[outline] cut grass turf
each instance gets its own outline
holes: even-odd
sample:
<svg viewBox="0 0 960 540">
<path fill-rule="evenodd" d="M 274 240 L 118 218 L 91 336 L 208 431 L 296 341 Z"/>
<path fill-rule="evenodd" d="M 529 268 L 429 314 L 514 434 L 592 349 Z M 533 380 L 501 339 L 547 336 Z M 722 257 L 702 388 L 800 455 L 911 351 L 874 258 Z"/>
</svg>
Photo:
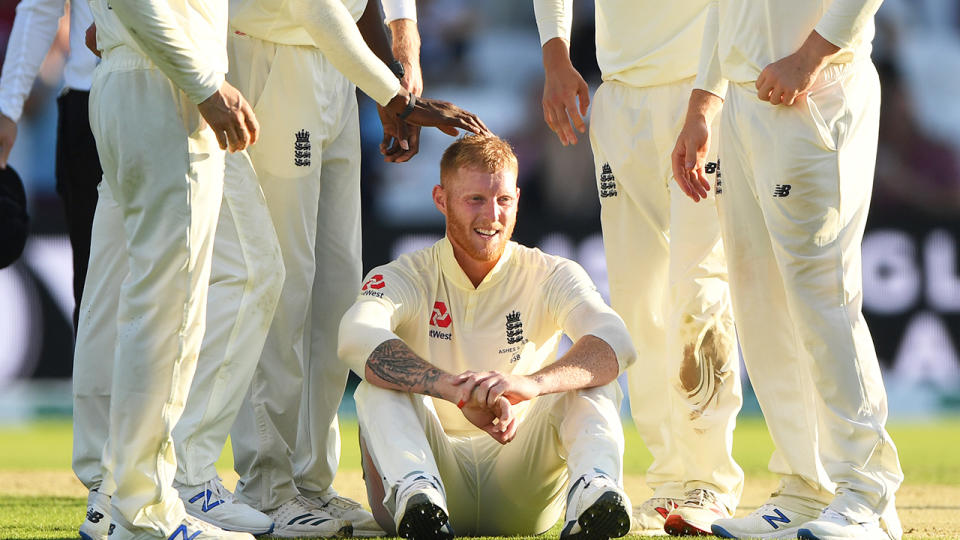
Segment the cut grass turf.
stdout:
<svg viewBox="0 0 960 540">
<path fill-rule="evenodd" d="M 0 426 L 0 539 L 77 538 L 76 529 L 84 511 L 83 489 L 69 471 L 72 437 L 70 420 L 50 420 L 19 426 Z M 960 538 L 960 526 L 941 521 L 945 514 L 959 514 L 960 509 L 955 498 L 960 489 L 960 458 L 956 457 L 956 448 L 960 447 L 960 417 L 919 423 L 893 423 L 890 432 L 898 446 L 906 480 L 898 499 L 908 538 L 941 539 Z M 762 419 L 748 417 L 740 421 L 734 439 L 734 454 L 746 473 L 747 486 L 741 511 L 748 511 L 748 504 L 759 504 L 776 482 L 766 468 L 773 446 Z M 632 493 L 649 493 L 641 479 L 651 460 L 636 431 L 628 422 L 625 430 L 627 453 L 624 466 L 628 490 Z M 342 425 L 342 460 L 338 484 L 359 489 L 359 454 L 357 448 L 357 427 L 355 421 L 345 420 Z M 218 469 L 225 471 L 232 469 L 232 455 L 226 449 L 218 462 Z M 944 489 L 942 494 L 912 502 L 908 498 L 928 491 Z M 559 524 L 541 538 L 558 538 Z M 51 493 L 77 494 L 73 497 L 50 496 Z M 907 518 L 910 512 L 917 512 L 910 524 Z M 225 473 L 225 484 L 233 485 Z M 343 489 L 345 495 L 360 496 Z"/>
</svg>

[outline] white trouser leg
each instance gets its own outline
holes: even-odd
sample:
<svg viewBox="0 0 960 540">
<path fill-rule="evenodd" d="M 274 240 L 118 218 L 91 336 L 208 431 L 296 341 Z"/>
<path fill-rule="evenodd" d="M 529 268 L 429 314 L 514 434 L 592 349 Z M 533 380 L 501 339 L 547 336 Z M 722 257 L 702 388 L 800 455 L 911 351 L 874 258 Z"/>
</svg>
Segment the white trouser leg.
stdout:
<svg viewBox="0 0 960 540">
<path fill-rule="evenodd" d="M 113 351 L 116 345 L 117 310 L 120 288 L 127 273 L 127 253 L 123 230 L 123 215 L 106 182 L 101 182 L 98 187 L 98 200 L 92 228 L 90 268 L 86 278 L 80 309 L 73 369 L 73 469 L 80 481 L 89 489 L 99 489 L 102 478 L 102 459 L 104 446 L 108 437 L 110 401 L 110 391 L 113 375 Z"/>
<path fill-rule="evenodd" d="M 286 275 L 279 302 L 246 398 L 231 432 L 237 470 L 240 475 L 236 493 L 240 500 L 262 510 L 272 510 L 297 495 L 292 462 L 297 436 L 303 374 L 304 331 L 315 270 L 318 205 L 323 187 L 322 166 L 328 148 L 342 130 L 353 102 L 352 86 L 316 49 L 278 45 L 233 33 L 230 37 L 231 79 L 253 104 L 261 127 L 260 140 L 250 151 L 281 248 Z"/>
<path fill-rule="evenodd" d="M 757 203 L 747 153 L 754 143 L 734 120 L 737 104 L 725 104 L 721 129 L 727 142 L 720 147 L 720 167 L 716 197 L 728 260 L 732 297 L 740 344 L 746 367 L 775 445 L 769 464 L 770 471 L 782 476 L 777 494 L 796 501 L 786 505 L 816 512 L 830 501 L 833 488 L 814 450 L 817 429 L 812 383 L 802 355 L 802 349 L 792 320 L 787 312 L 784 285 L 776 264 L 770 239 L 766 233 L 762 213 Z M 814 439 L 804 440 L 796 434 L 808 434 Z"/>
<path fill-rule="evenodd" d="M 783 283 L 785 306 L 802 347 L 802 358 L 813 385 L 818 430 L 782 436 L 816 454 L 830 480 L 836 484 L 837 495 L 830 507 L 864 522 L 883 513 L 902 479 L 896 449 L 884 427 L 887 415 L 886 398 L 873 345 L 861 312 L 860 246 L 871 192 L 876 149 L 879 90 L 875 69 L 868 61 L 854 65 L 828 67 L 802 107 L 774 108 L 750 98 L 749 88 L 733 87 L 735 107 L 731 113 L 746 136 L 743 144 L 753 143 L 750 159 L 755 195 L 763 221 L 758 229 L 769 235 L 775 262 Z M 774 129 L 783 136 L 757 143 Z M 767 418 L 772 431 L 782 428 Z M 768 380 L 754 380 L 758 388 Z M 750 332 L 767 331 L 765 325 Z M 739 224 L 738 230 L 753 229 Z M 757 311 L 761 306 L 744 306 Z"/>
<path fill-rule="evenodd" d="M 734 421 L 742 401 L 724 253 L 713 199 L 697 204 L 687 199 L 673 184 L 669 158 L 692 85 L 687 82 L 641 90 L 617 83 L 604 83 L 595 95 L 591 126 L 591 137 L 602 204 L 601 215 L 613 307 L 621 314 L 645 359 L 628 370 L 632 417 L 654 459 L 646 479 L 655 490 L 655 496 L 680 497 L 688 488 L 705 487 L 716 491 L 727 506 L 734 509 L 739 500 L 744 475 L 731 456 Z M 711 150 L 707 161 L 715 161 L 715 150 Z"/>
<path fill-rule="evenodd" d="M 184 518 L 183 506 L 171 485 L 176 467 L 171 432 L 183 409 L 203 335 L 213 239 L 221 200 L 224 158 L 212 131 L 205 126 L 196 108 L 159 70 L 149 68 L 127 71 L 111 70 L 120 60 L 145 60 L 128 50 L 112 51 L 100 66 L 91 97 L 91 122 L 104 170 L 104 177 L 124 214 L 123 228 L 128 249 L 128 271 L 120 295 L 110 421 L 110 437 L 105 454 L 105 483 L 114 488 L 112 503 L 118 517 L 133 525 L 169 534 Z"/>
<path fill-rule="evenodd" d="M 207 325 L 193 381 L 183 414 L 173 433 L 177 455 L 177 481 L 187 485 L 199 485 L 217 476 L 215 466 L 260 357 L 264 341 L 275 311 L 284 277 L 284 270 L 279 246 L 265 201 L 251 163 L 246 152 L 227 155 L 223 199 L 215 240 L 208 301 Z"/>
<path fill-rule="evenodd" d="M 380 388 L 366 382 L 361 382 L 354 393 L 361 436 L 384 486 L 384 500 L 380 501 L 392 516 L 396 511 L 396 490 L 401 481 L 411 472 L 418 471 L 437 478 L 441 478 L 448 495 L 448 506 L 451 502 L 448 483 L 459 478 L 458 461 L 452 445 L 443 430 L 430 398 L 424 396 Z M 458 513 L 451 508 L 451 519 Z M 371 507 L 379 501 L 370 501 Z"/>
<path fill-rule="evenodd" d="M 341 318 L 354 301 L 362 279 L 360 192 L 360 140 L 356 101 L 351 99 L 349 110 L 345 112 L 343 130 L 323 151 L 322 178 L 316 233 L 316 264 L 309 321 L 304 334 L 305 386 L 301 404 L 298 437 L 294 454 L 295 483 L 302 494 L 317 497 L 331 486 L 339 463 L 340 442 L 337 412 L 343 395 L 349 369 L 337 356 L 337 337 Z"/>
<path fill-rule="evenodd" d="M 567 479 L 601 470 L 622 485 L 623 434 L 618 412 L 621 395 L 617 383 L 596 388 L 541 397 L 527 410 L 514 440 L 503 447 L 486 434 L 467 436 L 449 436 L 444 433 L 430 398 L 382 389 L 365 382 L 359 385 L 355 394 L 362 437 L 385 487 L 384 505 L 391 513 L 395 511 L 394 491 L 402 479 L 417 470 L 441 478 L 446 493 L 451 525 L 459 535 L 534 535 L 546 531 L 559 519 L 564 509 Z"/>
</svg>

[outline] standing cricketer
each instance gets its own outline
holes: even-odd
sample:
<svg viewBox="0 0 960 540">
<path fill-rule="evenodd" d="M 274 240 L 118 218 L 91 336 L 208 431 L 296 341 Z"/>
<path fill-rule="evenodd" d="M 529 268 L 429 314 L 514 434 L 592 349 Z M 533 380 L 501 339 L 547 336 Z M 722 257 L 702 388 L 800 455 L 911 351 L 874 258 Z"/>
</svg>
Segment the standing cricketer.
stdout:
<svg viewBox="0 0 960 540">
<path fill-rule="evenodd" d="M 448 147 L 441 161 L 441 184 L 433 188 L 433 201 L 446 218 L 446 237 L 434 245 L 372 270 L 340 326 L 339 354 L 365 379 L 355 391 L 369 501 L 381 527 L 409 539 L 448 539 L 456 532 L 468 535 L 532 535 L 547 531 L 567 506 L 563 538 L 610 538 L 625 535 L 629 529 L 629 500 L 621 487 L 623 434 L 617 410 L 621 397 L 615 378 L 637 355 L 622 320 L 605 304 L 584 271 L 574 262 L 510 242 L 518 211 L 517 160 L 508 144 L 497 137 L 467 137 Z M 571 349 L 558 359 L 557 348 L 563 332 L 575 341 Z"/>
<path fill-rule="evenodd" d="M 734 308 L 744 359 L 776 448 L 769 467 L 782 478 L 770 501 L 745 518 L 717 520 L 711 528 L 717 536 L 778 538 L 793 536 L 814 539 L 901 537 L 893 496 L 903 478 L 896 449 L 884 426 L 887 416 L 886 396 L 872 340 L 862 315 L 861 244 L 872 186 L 878 134 L 879 82 L 869 54 L 879 0 L 824 0 L 801 2 L 770 0 L 721 0 L 712 4 L 696 87 L 691 95 L 686 121 L 673 153 L 674 173 L 679 185 L 694 201 L 706 197 L 710 186 L 705 171 L 711 124 L 723 101 L 721 161 L 715 188 L 729 261 Z"/>
<path fill-rule="evenodd" d="M 731 516 L 740 499 L 744 474 L 731 455 L 735 418 L 742 401 L 725 257 L 714 200 L 697 206 L 669 181 L 672 173 L 669 156 L 693 84 L 709 1 L 699 0 L 672 4 L 653 0 L 599 0 L 595 3 L 597 58 L 604 80 L 594 96 L 590 135 L 595 164 L 612 305 L 624 319 L 638 349 L 646 352 L 643 360 L 627 371 L 632 417 L 654 460 L 645 477 L 654 495 L 634 511 L 634 533 L 709 534 L 712 521 Z M 587 85 L 569 61 L 572 0 L 534 0 L 545 68 L 544 117 L 564 145 L 577 143 L 576 131 L 583 132 L 589 98 Z M 707 174 L 716 171 L 716 144 L 706 148 Z"/>
<path fill-rule="evenodd" d="M 225 40 L 227 7 L 223 0 L 192 0 L 172 4 L 165 1 L 97 0 L 92 5 L 102 59 L 91 88 L 90 121 L 104 173 L 104 182 L 115 200 L 126 266 L 114 319 L 106 323 L 116 328 L 114 343 L 98 352 L 114 352 L 109 420 L 109 437 L 104 450 L 102 492 L 111 496 L 112 538 L 167 538 L 181 534 L 186 538 L 252 538 L 245 533 L 229 533 L 188 516 L 171 484 L 176 467 L 171 431 L 182 413 L 203 335 L 213 242 L 223 188 L 224 150 L 240 151 L 256 141 L 259 130 L 253 111 L 239 92 L 223 80 L 227 67 Z M 92 268 L 87 277 L 108 278 Z"/>
</svg>

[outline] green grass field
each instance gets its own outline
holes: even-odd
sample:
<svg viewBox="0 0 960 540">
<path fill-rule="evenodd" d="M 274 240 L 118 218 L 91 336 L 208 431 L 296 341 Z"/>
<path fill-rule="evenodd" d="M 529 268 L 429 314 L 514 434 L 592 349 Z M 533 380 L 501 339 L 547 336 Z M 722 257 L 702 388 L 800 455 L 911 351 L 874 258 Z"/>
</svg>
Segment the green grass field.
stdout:
<svg viewBox="0 0 960 540">
<path fill-rule="evenodd" d="M 19 426 L 0 426 L 0 539 L 53 538 L 77 538 L 76 531 L 84 510 L 84 489 L 70 472 L 71 435 L 69 420 L 50 420 Z M 908 538 L 960 539 L 960 458 L 956 449 L 960 447 L 960 418 L 916 423 L 893 423 L 889 429 L 898 446 L 906 480 L 898 496 L 898 507 Z M 741 420 L 735 435 L 734 455 L 746 472 L 746 486 L 739 514 L 748 512 L 763 502 L 777 480 L 765 469 L 772 449 L 772 443 L 761 419 L 755 418 Z M 355 422 L 345 421 L 342 426 L 343 450 L 340 469 L 335 486 L 343 494 L 360 499 L 365 498 L 359 472 L 359 455 L 356 444 L 357 430 Z M 627 450 L 624 469 L 626 489 L 637 504 L 650 493 L 643 483 L 643 473 L 650 462 L 650 457 L 632 426 L 626 426 Z M 236 481 L 229 452 L 225 451 L 218 464 L 228 487 Z M 555 538 L 560 528 L 556 526 L 545 538 Z"/>
</svg>

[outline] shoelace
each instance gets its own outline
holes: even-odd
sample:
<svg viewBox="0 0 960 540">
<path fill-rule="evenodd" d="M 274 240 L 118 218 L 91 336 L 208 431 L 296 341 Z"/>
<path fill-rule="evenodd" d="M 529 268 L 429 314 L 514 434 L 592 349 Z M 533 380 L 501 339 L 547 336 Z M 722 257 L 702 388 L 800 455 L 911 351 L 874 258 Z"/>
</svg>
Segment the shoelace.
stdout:
<svg viewBox="0 0 960 540">
<path fill-rule="evenodd" d="M 211 499 L 215 498 L 224 503 L 230 503 L 234 501 L 233 494 L 223 486 L 219 477 L 218 476 L 213 479 L 209 480 L 204 487 L 211 495 Z"/>
<path fill-rule="evenodd" d="M 329 506 L 341 510 L 347 511 L 361 508 L 361 504 L 350 499 L 338 495 L 334 495 L 321 506 L 325 508 Z"/>
<path fill-rule="evenodd" d="M 711 491 L 703 489 L 693 489 L 683 503 L 686 505 L 703 506 L 706 504 L 717 504 L 717 500 L 715 495 Z"/>
</svg>

